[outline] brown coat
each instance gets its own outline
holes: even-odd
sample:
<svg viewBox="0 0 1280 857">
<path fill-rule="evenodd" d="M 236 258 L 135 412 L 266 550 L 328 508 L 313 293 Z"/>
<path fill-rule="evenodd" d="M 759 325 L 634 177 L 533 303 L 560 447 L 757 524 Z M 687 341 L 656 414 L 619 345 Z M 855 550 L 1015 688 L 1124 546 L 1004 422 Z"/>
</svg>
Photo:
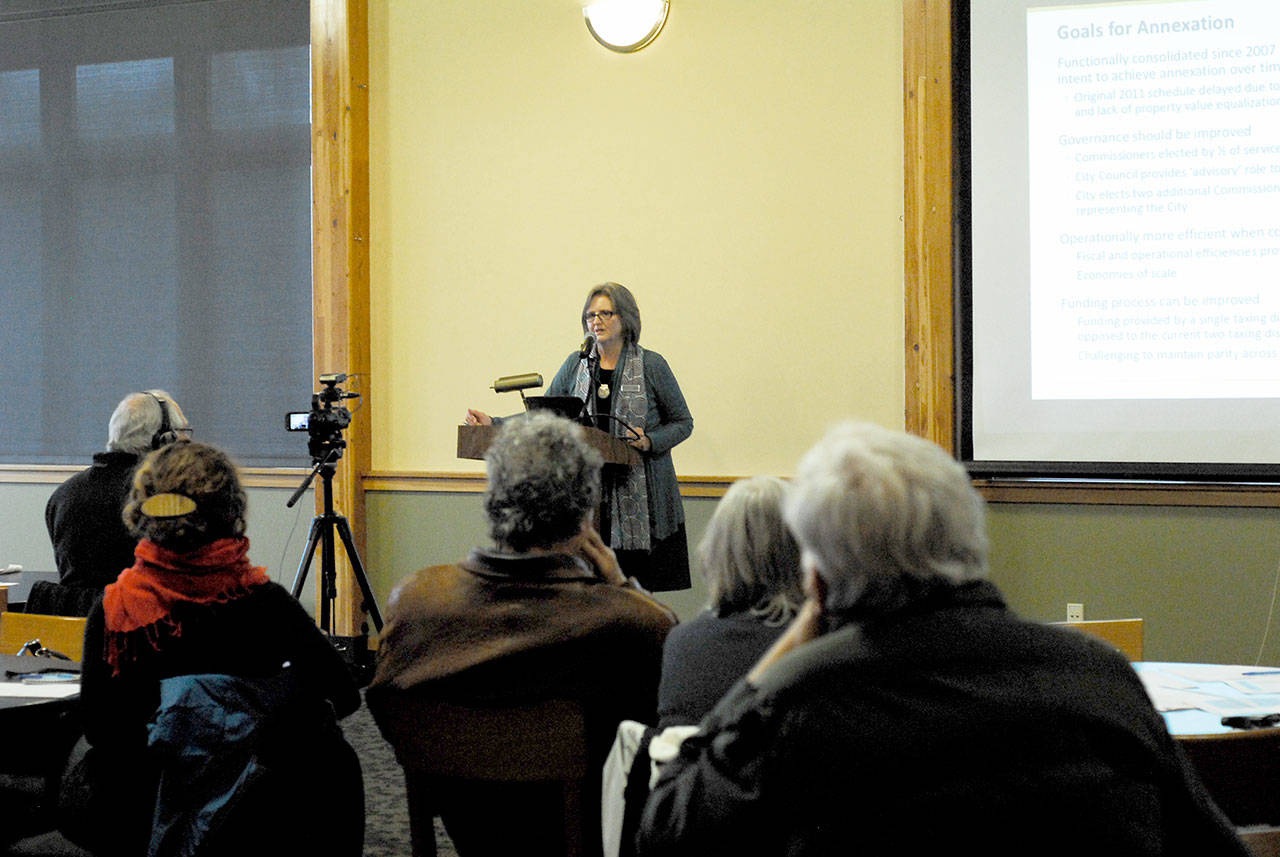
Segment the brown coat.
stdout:
<svg viewBox="0 0 1280 857">
<path fill-rule="evenodd" d="M 622 717 L 654 723 L 663 641 L 676 620 L 670 610 L 638 591 L 605 583 L 581 559 L 561 554 L 501 554 L 478 549 L 459 564 L 425 568 L 403 581 L 390 597 L 375 676 L 366 695 L 374 714 L 388 697 L 404 692 L 461 704 L 501 704 L 557 698 L 577 699 L 614 725 Z"/>
</svg>

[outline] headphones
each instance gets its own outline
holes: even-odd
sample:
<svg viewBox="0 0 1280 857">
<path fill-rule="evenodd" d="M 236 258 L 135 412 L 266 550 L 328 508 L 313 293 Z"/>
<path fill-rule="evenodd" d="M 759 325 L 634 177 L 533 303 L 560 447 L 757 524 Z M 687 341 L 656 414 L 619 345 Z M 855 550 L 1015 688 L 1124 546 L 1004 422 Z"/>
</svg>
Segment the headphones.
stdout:
<svg viewBox="0 0 1280 857">
<path fill-rule="evenodd" d="M 161 416 L 161 424 L 152 437 L 150 443 L 150 447 L 153 451 L 177 440 L 178 435 L 172 426 L 168 409 L 163 398 L 150 391 L 145 391 L 145 395 L 149 396 L 159 405 Z"/>
</svg>

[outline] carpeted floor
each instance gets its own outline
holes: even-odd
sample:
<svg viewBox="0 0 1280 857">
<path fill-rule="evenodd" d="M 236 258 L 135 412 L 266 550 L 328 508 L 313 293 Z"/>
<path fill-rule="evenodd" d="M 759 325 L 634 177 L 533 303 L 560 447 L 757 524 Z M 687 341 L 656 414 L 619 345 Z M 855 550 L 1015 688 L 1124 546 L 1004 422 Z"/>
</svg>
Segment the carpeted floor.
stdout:
<svg viewBox="0 0 1280 857">
<path fill-rule="evenodd" d="M 381 736 L 367 707 L 363 705 L 354 714 L 342 721 L 344 735 L 359 757 L 364 778 L 366 821 L 364 844 L 364 857 L 411 857 L 408 816 L 403 771 L 395 759 L 393 750 Z M 458 857 L 440 822 L 436 818 L 436 840 L 438 857 Z"/>
</svg>

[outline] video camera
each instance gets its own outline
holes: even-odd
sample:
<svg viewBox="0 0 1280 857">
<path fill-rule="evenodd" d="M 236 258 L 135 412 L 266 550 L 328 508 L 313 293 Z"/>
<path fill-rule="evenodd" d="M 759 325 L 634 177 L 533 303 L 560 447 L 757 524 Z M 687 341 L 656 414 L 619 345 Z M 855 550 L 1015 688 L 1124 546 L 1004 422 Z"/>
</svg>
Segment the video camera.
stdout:
<svg viewBox="0 0 1280 857">
<path fill-rule="evenodd" d="M 308 450 L 314 462 L 336 462 L 346 445 L 341 433 L 351 423 L 352 413 L 339 403 L 344 399 L 359 398 L 359 393 L 343 391 L 338 385 L 347 380 L 348 375 L 341 373 L 321 374 L 318 379 L 322 389 L 312 395 L 311 410 L 307 412 L 289 412 L 286 416 L 286 428 L 290 431 L 307 431 L 309 435 Z"/>
</svg>

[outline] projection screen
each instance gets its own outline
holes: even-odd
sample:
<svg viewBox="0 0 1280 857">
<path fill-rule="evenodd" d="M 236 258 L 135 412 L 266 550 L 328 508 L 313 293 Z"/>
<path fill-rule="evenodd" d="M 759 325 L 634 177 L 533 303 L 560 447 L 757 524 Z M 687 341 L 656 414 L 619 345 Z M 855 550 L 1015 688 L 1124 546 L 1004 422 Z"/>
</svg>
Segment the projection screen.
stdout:
<svg viewBox="0 0 1280 857">
<path fill-rule="evenodd" d="M 956 6 L 957 344 L 960 447 L 974 474 L 1075 475 L 1276 481 L 1280 469 L 1280 2 L 1261 0 L 1071 4 L 975 0 Z"/>
</svg>

